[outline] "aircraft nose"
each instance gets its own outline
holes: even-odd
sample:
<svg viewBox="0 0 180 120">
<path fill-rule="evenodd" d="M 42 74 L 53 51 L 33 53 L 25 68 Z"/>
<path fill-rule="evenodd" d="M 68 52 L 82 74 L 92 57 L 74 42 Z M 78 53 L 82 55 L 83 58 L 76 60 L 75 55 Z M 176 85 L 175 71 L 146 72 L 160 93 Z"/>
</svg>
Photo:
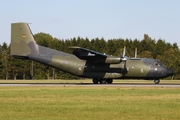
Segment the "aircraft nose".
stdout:
<svg viewBox="0 0 180 120">
<path fill-rule="evenodd" d="M 169 69 L 167 69 L 167 76 L 172 76 L 174 74 L 173 70 Z"/>
</svg>

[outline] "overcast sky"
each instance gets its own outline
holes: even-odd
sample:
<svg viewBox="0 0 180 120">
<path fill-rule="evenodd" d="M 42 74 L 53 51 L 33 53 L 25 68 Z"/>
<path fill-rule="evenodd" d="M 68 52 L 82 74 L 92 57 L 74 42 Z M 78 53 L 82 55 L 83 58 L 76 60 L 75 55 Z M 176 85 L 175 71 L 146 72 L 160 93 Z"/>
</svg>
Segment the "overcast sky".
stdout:
<svg viewBox="0 0 180 120">
<path fill-rule="evenodd" d="M 162 39 L 172 44 L 177 42 L 180 47 L 180 0 L 1 0 L 0 15 L 0 30 L 1 34 L 0 45 L 5 41 L 8 45 L 10 42 L 10 31 L 11 23 L 18 22 L 24 22 L 31 23 L 30 26 L 34 34 L 41 32 L 48 33 L 54 37 L 61 39 L 67 39 L 80 36 L 84 38 L 86 37 L 90 39 L 99 37 L 100 38 L 104 36 L 105 40 L 116 38 L 120 38 L 127 39 L 125 38 L 143 40 L 144 34 L 148 34 L 152 39 Z"/>
</svg>

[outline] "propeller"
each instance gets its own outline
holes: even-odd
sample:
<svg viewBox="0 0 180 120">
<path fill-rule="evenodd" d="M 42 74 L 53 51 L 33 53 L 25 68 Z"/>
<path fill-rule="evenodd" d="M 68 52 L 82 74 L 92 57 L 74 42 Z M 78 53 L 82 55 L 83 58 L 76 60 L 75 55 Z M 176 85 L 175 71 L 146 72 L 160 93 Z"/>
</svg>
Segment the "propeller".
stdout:
<svg viewBox="0 0 180 120">
<path fill-rule="evenodd" d="M 126 50 L 126 46 L 124 46 L 123 53 L 120 58 L 121 58 L 122 63 L 124 64 L 124 68 L 122 72 L 123 76 L 124 75 L 127 73 L 127 69 L 126 64 L 127 58 L 125 56 Z"/>
</svg>

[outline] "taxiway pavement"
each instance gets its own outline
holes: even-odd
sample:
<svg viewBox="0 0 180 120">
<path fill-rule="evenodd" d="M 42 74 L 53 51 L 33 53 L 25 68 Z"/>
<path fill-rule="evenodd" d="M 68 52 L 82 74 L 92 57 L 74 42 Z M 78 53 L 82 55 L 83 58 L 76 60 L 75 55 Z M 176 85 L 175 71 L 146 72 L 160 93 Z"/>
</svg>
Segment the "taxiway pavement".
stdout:
<svg viewBox="0 0 180 120">
<path fill-rule="evenodd" d="M 106 87 L 161 87 L 163 88 L 168 87 L 173 87 L 171 88 L 179 87 L 180 89 L 180 84 L 144 84 L 134 83 L 130 84 L 132 83 L 125 84 L 127 83 L 122 83 L 118 84 L 120 83 L 116 84 L 118 83 L 110 84 L 100 84 L 84 83 L 76 83 L 70 84 L 72 83 L 67 84 L 61 83 L 2 83 L 1 82 L 0 87 L 7 86 L 52 86 L 67 87 L 65 86 L 69 87 L 67 86 L 72 87 L 89 87 L 87 86 L 94 87 L 103 87 L 101 86 Z"/>
</svg>

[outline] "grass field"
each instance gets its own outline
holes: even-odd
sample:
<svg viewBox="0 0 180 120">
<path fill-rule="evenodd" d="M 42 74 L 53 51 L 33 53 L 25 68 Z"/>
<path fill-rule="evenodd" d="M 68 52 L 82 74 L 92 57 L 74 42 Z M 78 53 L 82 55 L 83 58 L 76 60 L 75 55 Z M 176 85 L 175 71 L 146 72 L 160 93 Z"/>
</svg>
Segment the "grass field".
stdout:
<svg viewBox="0 0 180 120">
<path fill-rule="evenodd" d="M 180 88 L 157 88 L 149 87 L 145 88 L 137 87 L 82 87 L 53 87 L 48 86 L 44 87 L 0 87 L 0 119 L 5 120 L 126 120 L 130 119 L 137 120 L 170 120 L 168 119 L 179 120 L 180 118 Z"/>
</svg>

